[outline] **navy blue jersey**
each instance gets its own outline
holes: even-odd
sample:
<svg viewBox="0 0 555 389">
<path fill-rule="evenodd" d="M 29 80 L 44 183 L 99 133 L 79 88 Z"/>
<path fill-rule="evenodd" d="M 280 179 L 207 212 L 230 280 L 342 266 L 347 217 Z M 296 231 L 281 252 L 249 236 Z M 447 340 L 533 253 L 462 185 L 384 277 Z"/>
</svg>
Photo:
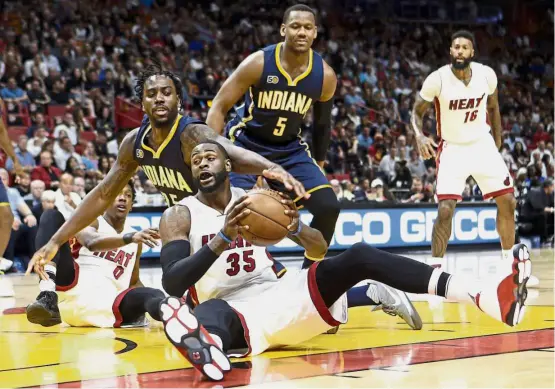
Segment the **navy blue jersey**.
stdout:
<svg viewBox="0 0 555 389">
<path fill-rule="evenodd" d="M 192 179 L 192 174 L 189 164 L 185 162 L 182 152 L 180 138 L 183 131 L 189 124 L 198 123 L 203 123 L 202 121 L 186 116 L 179 115 L 165 140 L 155 152 L 149 145 L 147 136 L 151 129 L 149 118 L 145 115 L 136 137 L 134 148 L 134 157 L 150 180 L 162 194 L 168 206 L 172 206 L 187 196 L 195 194 L 197 190 Z"/>
<path fill-rule="evenodd" d="M 321 96 L 324 78 L 323 60 L 320 55 L 310 50 L 309 61 L 306 71 L 293 80 L 280 64 L 280 53 L 283 43 L 263 48 L 264 58 L 264 66 L 261 78 L 257 84 L 250 87 L 245 96 L 244 104 L 237 111 L 238 116 L 228 131 L 228 135 L 233 141 L 239 129 L 251 138 L 255 139 L 262 143 L 275 144 L 285 144 L 297 138 L 303 118 L 313 103 L 319 100 Z"/>
</svg>

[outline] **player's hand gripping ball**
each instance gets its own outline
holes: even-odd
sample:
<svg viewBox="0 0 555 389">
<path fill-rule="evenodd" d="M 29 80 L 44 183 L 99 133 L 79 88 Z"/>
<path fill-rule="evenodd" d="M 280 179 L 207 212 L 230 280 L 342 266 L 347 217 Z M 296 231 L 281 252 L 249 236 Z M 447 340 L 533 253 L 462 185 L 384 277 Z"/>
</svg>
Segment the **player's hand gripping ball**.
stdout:
<svg viewBox="0 0 555 389">
<path fill-rule="evenodd" d="M 241 230 L 240 235 L 249 242 L 258 246 L 268 246 L 276 244 L 285 238 L 289 232 L 295 232 L 298 227 L 298 214 L 294 202 L 287 196 L 279 192 L 267 189 L 254 189 L 247 193 L 248 198 L 250 203 L 247 207 L 250 211 L 249 215 L 240 220 L 239 224 L 243 226 L 249 225 L 249 230 Z"/>
</svg>

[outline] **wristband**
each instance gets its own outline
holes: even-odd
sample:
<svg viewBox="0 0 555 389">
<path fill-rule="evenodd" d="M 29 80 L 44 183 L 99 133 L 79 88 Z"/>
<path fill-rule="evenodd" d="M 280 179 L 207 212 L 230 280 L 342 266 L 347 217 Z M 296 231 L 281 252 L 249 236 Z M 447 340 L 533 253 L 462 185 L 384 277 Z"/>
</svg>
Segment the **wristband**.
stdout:
<svg viewBox="0 0 555 389">
<path fill-rule="evenodd" d="M 295 236 L 299 235 L 302 229 L 302 224 L 299 220 L 298 228 L 296 232 L 290 233 L 294 236 Z"/>
<path fill-rule="evenodd" d="M 229 244 L 233 243 L 232 242 L 232 239 L 231 239 L 224 234 L 223 231 L 220 230 L 218 234 L 218 236 L 220 236 L 223 240 Z"/>
<path fill-rule="evenodd" d="M 135 234 L 134 232 L 130 232 L 132 233 L 127 233 L 123 235 L 123 241 L 126 245 L 132 243 L 132 240 Z"/>
</svg>

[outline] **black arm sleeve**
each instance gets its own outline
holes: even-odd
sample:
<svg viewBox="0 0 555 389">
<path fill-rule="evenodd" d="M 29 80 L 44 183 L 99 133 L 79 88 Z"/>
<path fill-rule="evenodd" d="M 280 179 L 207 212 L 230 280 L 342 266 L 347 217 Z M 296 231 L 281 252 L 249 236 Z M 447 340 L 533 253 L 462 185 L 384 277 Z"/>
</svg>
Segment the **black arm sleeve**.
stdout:
<svg viewBox="0 0 555 389">
<path fill-rule="evenodd" d="M 315 161 L 324 161 L 329 146 L 331 130 L 331 113 L 333 106 L 333 97 L 331 99 L 325 102 L 316 102 L 314 105 L 314 121 L 312 141 L 312 147 Z"/>
<path fill-rule="evenodd" d="M 169 295 L 179 297 L 184 295 L 185 291 L 195 284 L 209 269 L 219 256 L 219 255 L 213 252 L 208 245 L 203 246 L 199 251 L 190 256 L 190 243 L 185 240 L 177 240 L 169 243 L 162 247 L 160 257 L 163 275 L 162 276 L 162 285 L 164 289 Z"/>
</svg>

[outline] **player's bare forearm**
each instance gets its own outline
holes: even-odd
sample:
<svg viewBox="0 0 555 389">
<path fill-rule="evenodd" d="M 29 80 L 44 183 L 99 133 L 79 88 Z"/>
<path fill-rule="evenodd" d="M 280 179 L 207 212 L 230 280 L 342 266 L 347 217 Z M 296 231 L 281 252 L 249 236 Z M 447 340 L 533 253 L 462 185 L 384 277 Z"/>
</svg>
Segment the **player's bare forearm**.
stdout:
<svg viewBox="0 0 555 389">
<path fill-rule="evenodd" d="M 431 103 L 425 100 L 418 94 L 417 94 L 411 117 L 411 126 L 415 136 L 423 135 L 422 129 L 423 125 L 423 119 L 426 113 L 431 106 Z"/>
<path fill-rule="evenodd" d="M 181 136 L 182 151 L 186 162 L 189 165 L 190 158 L 192 150 L 200 143 L 207 140 L 211 140 L 216 141 L 224 147 L 232 162 L 233 171 L 242 174 L 251 174 L 262 175 L 263 170 L 272 168 L 275 164 L 260 155 L 248 150 L 236 146 L 229 140 L 219 135 L 211 128 L 203 124 L 193 124 L 188 126 Z"/>
<path fill-rule="evenodd" d="M 70 237 L 74 236 L 80 231 L 94 222 L 95 219 L 103 213 L 127 184 L 135 172 L 138 166 L 137 162 L 133 158 L 133 149 L 136 132 L 133 131 L 124 139 L 120 148 L 117 161 L 106 176 L 84 199 L 71 216 L 64 224 L 54 235 L 50 240 L 58 245 L 65 243 Z"/>
<path fill-rule="evenodd" d="M 9 138 L 8 132 L 5 126 L 1 116 L 1 111 L 0 114 L 0 148 L 14 161 L 16 161 L 16 155 L 12 144 Z"/>
<path fill-rule="evenodd" d="M 326 242 L 323 237 L 321 232 L 309 226 L 302 224 L 302 228 L 300 233 L 297 236 L 290 234 L 287 237 L 302 247 L 306 250 L 306 255 L 310 257 L 310 258 L 323 259 L 327 252 L 328 247 Z"/>
<path fill-rule="evenodd" d="M 491 125 L 492 133 L 496 144 L 499 149 L 501 147 L 502 137 L 502 125 L 500 112 L 498 98 L 498 93 L 497 88 L 493 94 L 489 95 L 487 101 L 487 107 L 488 115 Z"/>
<path fill-rule="evenodd" d="M 78 233 L 76 235 L 77 240 L 85 247 L 90 251 L 105 251 L 117 249 L 126 245 L 127 244 L 124 240 L 124 234 L 117 235 L 107 236 L 94 231 L 90 228 L 86 228 Z"/>
<path fill-rule="evenodd" d="M 227 111 L 223 112 L 221 105 L 214 100 L 212 106 L 207 115 L 206 123 L 210 128 L 214 129 L 214 131 L 222 136 L 225 125 L 225 119 Z"/>
</svg>

